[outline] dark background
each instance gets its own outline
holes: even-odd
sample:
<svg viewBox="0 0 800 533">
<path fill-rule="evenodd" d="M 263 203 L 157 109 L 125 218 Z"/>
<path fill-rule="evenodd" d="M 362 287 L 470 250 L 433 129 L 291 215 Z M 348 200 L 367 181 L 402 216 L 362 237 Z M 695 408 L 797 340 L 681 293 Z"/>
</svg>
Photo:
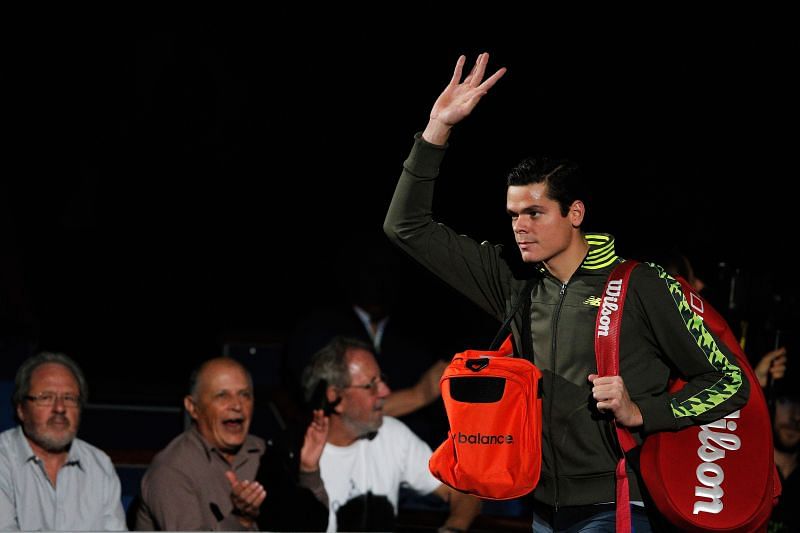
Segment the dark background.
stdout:
<svg viewBox="0 0 800 533">
<path fill-rule="evenodd" d="M 162 401 L 179 397 L 191 366 L 220 352 L 226 340 L 283 341 L 300 313 L 337 294 L 334 272 L 343 262 L 360 260 L 342 253 L 347 242 L 376 239 L 403 160 L 460 53 L 491 52 L 490 70 L 506 65 L 508 73 L 453 135 L 437 197 L 438 218 L 481 241 L 511 242 L 504 209 L 504 175 L 521 157 L 540 154 L 574 157 L 596 176 L 598 202 L 593 229 L 614 233 L 623 257 L 681 247 L 736 323 L 747 318 L 756 351 L 770 344 L 774 328 L 792 329 L 798 300 L 791 278 L 796 206 L 794 201 L 797 43 L 780 13 L 739 13 L 734 17 L 629 13 L 602 24 L 589 13 L 582 17 L 507 14 L 497 20 L 477 11 L 469 25 L 421 13 L 359 15 L 315 12 L 313 21 L 297 13 L 203 13 L 148 16 L 124 14 L 25 20 L 12 36 L 5 82 L 9 141 L 0 194 L 0 324 L 3 376 L 12 376 L 21 357 L 35 348 L 65 351 L 85 367 L 97 400 Z M 403 257 L 399 257 L 405 307 L 420 314 L 421 327 L 433 331 L 445 357 L 468 342 L 481 342 L 496 325 Z M 736 268 L 739 272 L 735 310 L 727 310 L 726 292 Z"/>
</svg>

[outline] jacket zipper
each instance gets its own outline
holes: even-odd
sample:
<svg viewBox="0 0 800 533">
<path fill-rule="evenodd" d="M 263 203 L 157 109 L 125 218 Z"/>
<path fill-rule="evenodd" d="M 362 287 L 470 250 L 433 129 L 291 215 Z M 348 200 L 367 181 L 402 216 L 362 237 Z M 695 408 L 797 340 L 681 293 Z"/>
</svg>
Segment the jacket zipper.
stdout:
<svg viewBox="0 0 800 533">
<path fill-rule="evenodd" d="M 551 386 L 552 396 L 549 403 L 549 417 L 550 423 L 548 429 L 552 450 L 554 474 L 554 485 L 555 489 L 554 506 L 554 511 L 557 512 L 559 504 L 559 486 L 558 461 L 555 456 L 556 452 L 555 442 L 553 438 L 553 416 L 552 414 L 554 401 L 555 387 Z M 567 284 L 562 283 L 559 294 L 559 301 L 554 313 L 552 322 L 551 345 L 551 356 L 554 379 L 557 374 L 556 367 L 557 328 L 559 315 L 564 301 Z"/>
</svg>

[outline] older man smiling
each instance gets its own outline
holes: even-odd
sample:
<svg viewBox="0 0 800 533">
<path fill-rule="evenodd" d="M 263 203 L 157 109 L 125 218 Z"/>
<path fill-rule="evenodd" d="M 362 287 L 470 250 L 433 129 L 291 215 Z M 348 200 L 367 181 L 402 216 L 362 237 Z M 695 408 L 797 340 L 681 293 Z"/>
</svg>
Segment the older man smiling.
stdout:
<svg viewBox="0 0 800 533">
<path fill-rule="evenodd" d="M 274 524 L 300 523 L 309 529 L 324 529 L 327 519 L 327 508 L 311 509 L 327 503 L 327 497 L 319 472 L 319 460 L 327 433 L 327 422 L 319 410 L 306 432 L 303 447 L 294 456 L 249 433 L 254 404 L 252 380 L 248 372 L 235 359 L 217 358 L 204 362 L 191 378 L 190 392 L 184 399 L 184 406 L 193 421 L 192 427 L 177 437 L 156 456 L 142 481 L 141 501 L 136 516 L 136 530 L 255 530 L 262 522 L 269 529 L 275 529 Z M 278 470 L 291 474 L 277 482 L 273 479 L 263 479 L 264 483 L 271 483 L 269 497 L 261 482 L 257 481 L 260 466 L 267 467 L 278 463 Z M 282 465 L 287 458 L 299 458 L 299 465 Z M 307 517 L 301 515 L 297 508 L 302 506 Z M 317 523 L 316 516 L 321 516 L 321 522 Z"/>
<path fill-rule="evenodd" d="M 136 530 L 241 530 L 254 528 L 259 508 L 266 495 L 264 488 L 254 480 L 265 445 L 263 440 L 248 433 L 253 410 L 253 391 L 250 377 L 244 368 L 232 359 L 218 358 L 205 362 L 192 376 L 190 392 L 184 399 L 184 407 L 193 420 L 192 427 L 177 437 L 156 456 L 142 481 L 142 501 L 137 513 Z"/>
<path fill-rule="evenodd" d="M 37 531 L 97 531 L 126 530 L 125 520 L 120 498 L 120 483 L 109 457 L 100 450 L 76 437 L 80 420 L 81 409 L 87 398 L 87 386 L 82 372 L 75 362 L 64 354 L 42 353 L 26 360 L 20 367 L 16 375 L 13 401 L 20 426 L 0 433 L 0 531 L 18 530 Z"/>
</svg>

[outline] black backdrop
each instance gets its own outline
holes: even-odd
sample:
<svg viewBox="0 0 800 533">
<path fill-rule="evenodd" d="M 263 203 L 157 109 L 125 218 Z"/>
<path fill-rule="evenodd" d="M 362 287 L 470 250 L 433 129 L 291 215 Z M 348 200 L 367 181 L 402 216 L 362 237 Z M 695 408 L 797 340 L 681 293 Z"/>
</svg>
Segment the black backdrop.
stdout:
<svg viewBox="0 0 800 533">
<path fill-rule="evenodd" d="M 336 294 L 331 273 L 341 254 L 342 242 L 378 234 L 401 164 L 460 53 L 492 52 L 491 67 L 508 66 L 508 73 L 453 136 L 437 200 L 439 218 L 475 238 L 503 242 L 510 238 L 504 207 L 504 173 L 525 155 L 546 154 L 577 157 L 597 176 L 599 203 L 595 228 L 616 234 L 622 255 L 677 244 L 693 258 L 702 276 L 725 283 L 720 260 L 747 273 L 748 311 L 761 324 L 774 309 L 775 294 L 790 311 L 797 296 L 782 281 L 789 272 L 795 205 L 790 190 L 794 175 L 796 39 L 781 29 L 781 15 L 738 13 L 735 20 L 675 13 L 669 18 L 627 13 L 637 23 L 600 23 L 591 16 L 487 17 L 477 12 L 470 26 L 418 13 L 400 21 L 376 16 L 370 24 L 354 22 L 350 13 L 316 13 L 315 21 L 289 13 L 196 13 L 177 16 L 114 16 L 30 19 L 13 34 L 7 76 L 10 143 L 2 190 L 3 243 L 2 292 L 3 375 L 13 375 L 21 342 L 68 352 L 82 363 L 101 397 L 183 382 L 193 363 L 218 353 L 225 337 L 281 339 L 310 304 Z M 443 351 L 491 331 L 494 325 L 412 264 L 403 263 L 405 304 L 444 332 Z"/>
</svg>

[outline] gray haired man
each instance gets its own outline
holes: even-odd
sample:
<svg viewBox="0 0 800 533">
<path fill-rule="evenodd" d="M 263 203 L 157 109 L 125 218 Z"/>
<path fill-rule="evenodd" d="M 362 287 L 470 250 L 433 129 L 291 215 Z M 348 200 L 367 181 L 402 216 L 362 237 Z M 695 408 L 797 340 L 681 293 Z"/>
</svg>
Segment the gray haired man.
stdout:
<svg viewBox="0 0 800 533">
<path fill-rule="evenodd" d="M 12 401 L 19 426 L 0 434 L 0 530 L 126 531 L 125 518 L 120 497 L 120 481 L 108 456 L 97 448 L 77 438 L 81 409 L 87 397 L 87 388 L 84 376 L 75 362 L 63 354 L 42 353 L 26 360 L 18 369 Z"/>
</svg>

